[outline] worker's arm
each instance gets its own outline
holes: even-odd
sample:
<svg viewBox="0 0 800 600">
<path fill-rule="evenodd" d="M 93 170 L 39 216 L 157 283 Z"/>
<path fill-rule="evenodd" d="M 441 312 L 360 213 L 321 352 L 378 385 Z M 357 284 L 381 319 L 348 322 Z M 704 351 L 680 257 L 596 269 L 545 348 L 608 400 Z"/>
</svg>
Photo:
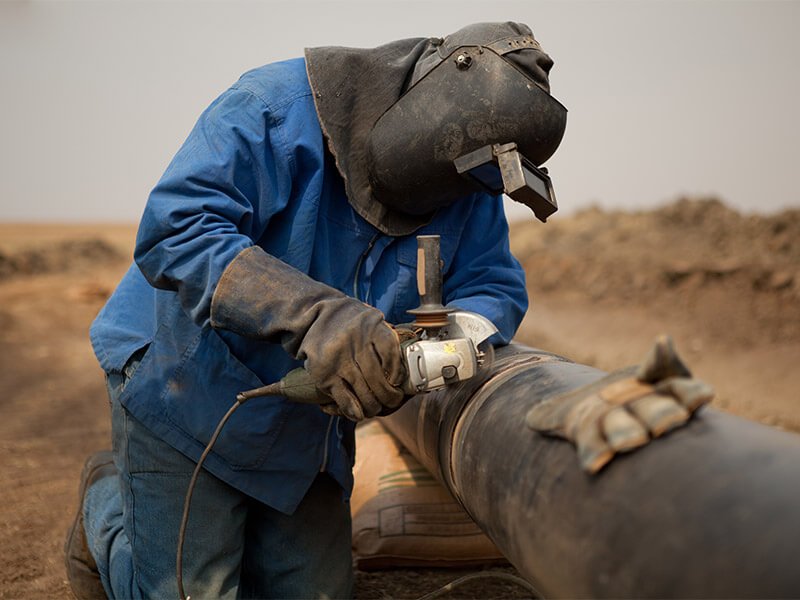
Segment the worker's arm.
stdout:
<svg viewBox="0 0 800 600">
<path fill-rule="evenodd" d="M 292 192 L 292 180 L 289 153 L 282 138 L 280 127 L 268 127 L 271 115 L 261 100 L 247 91 L 232 88 L 223 94 L 204 112 L 150 195 L 139 228 L 133 256 L 143 275 L 154 287 L 178 292 L 183 309 L 201 326 L 209 322 L 211 299 L 223 271 L 238 254 L 259 239 L 271 217 L 285 207 Z"/>
<path fill-rule="evenodd" d="M 405 373 L 396 337 L 380 312 L 313 279 L 253 244 L 261 238 L 272 216 L 284 209 L 289 201 L 303 201 L 292 197 L 295 181 L 302 194 L 310 174 L 293 172 L 297 169 L 281 124 L 260 99 L 246 90 L 230 89 L 206 110 L 149 198 L 140 227 L 134 257 L 142 273 L 154 287 L 177 292 L 183 309 L 201 326 L 209 325 L 248 337 L 281 344 L 290 355 L 303 361 L 319 389 L 335 401 L 343 414 L 357 420 L 398 405 L 405 397 L 400 389 Z"/>
<path fill-rule="evenodd" d="M 457 250 L 445 276 L 443 293 L 446 304 L 483 315 L 493 322 L 499 330 L 491 340 L 498 345 L 510 342 L 527 310 L 528 300 L 525 284 L 525 272 L 509 251 L 508 227 L 500 197 L 495 198 L 487 196 L 477 200 L 463 231 Z"/>
</svg>

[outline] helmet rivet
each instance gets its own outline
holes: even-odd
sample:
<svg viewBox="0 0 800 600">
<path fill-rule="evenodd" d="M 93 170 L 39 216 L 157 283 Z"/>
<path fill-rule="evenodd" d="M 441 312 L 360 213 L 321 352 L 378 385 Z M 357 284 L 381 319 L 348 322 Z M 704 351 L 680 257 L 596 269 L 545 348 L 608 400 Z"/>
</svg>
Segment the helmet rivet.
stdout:
<svg viewBox="0 0 800 600">
<path fill-rule="evenodd" d="M 455 60 L 457 67 L 462 70 L 466 70 L 471 66 L 472 62 L 472 57 L 468 55 L 464 54 L 459 54 Z"/>
</svg>

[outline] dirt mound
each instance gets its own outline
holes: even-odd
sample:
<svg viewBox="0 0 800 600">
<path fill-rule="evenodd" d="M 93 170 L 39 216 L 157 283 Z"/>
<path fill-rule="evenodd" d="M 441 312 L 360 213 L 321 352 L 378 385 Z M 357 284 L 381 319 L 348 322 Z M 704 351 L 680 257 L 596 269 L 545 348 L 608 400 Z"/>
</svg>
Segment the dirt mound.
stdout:
<svg viewBox="0 0 800 600">
<path fill-rule="evenodd" d="M 21 249 L 14 251 L 6 251 L 0 250 L 0 281 L 17 276 L 27 276 L 61 272 L 83 271 L 99 265 L 115 263 L 124 259 L 124 254 L 110 243 L 102 238 L 93 238 L 80 240 L 67 240 L 51 245 Z"/>
<path fill-rule="evenodd" d="M 566 219 L 554 220 L 545 227 L 533 222 L 515 225 L 512 231 L 512 249 L 527 271 L 531 292 L 560 296 L 582 296 L 598 304 L 645 305 L 654 312 L 679 310 L 703 322 L 712 334 L 732 343 L 746 344 L 761 341 L 800 341 L 800 209 L 789 210 L 770 216 L 742 215 L 716 199 L 683 199 L 653 211 L 628 213 L 591 208 Z"/>
</svg>

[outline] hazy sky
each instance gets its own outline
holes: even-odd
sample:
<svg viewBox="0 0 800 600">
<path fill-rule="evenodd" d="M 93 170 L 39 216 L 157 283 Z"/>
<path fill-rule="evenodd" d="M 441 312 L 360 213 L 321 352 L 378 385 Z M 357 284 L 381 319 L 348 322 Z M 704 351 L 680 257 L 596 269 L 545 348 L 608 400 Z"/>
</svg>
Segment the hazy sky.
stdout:
<svg viewBox="0 0 800 600">
<path fill-rule="evenodd" d="M 137 220 L 150 190 L 202 110 L 245 70 L 268 62 L 300 55 L 303 47 L 330 44 L 370 47 L 397 38 L 444 35 L 470 22 L 508 20 L 527 22 L 556 63 L 551 76 L 553 94 L 569 108 L 567 132 L 561 148 L 548 164 L 563 213 L 595 202 L 607 207 L 645 207 L 669 201 L 680 195 L 716 195 L 742 209 L 768 211 L 800 204 L 794 177 L 800 142 L 800 35 L 800 2 L 509 1 L 295 1 L 287 2 L 0 2 L 0 220 Z"/>
</svg>

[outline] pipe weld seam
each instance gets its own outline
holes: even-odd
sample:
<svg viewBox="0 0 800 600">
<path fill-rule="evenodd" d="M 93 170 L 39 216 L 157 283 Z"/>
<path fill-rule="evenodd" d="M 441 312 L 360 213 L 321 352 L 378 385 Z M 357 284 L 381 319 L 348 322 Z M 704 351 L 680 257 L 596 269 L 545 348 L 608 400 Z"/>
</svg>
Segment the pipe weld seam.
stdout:
<svg viewBox="0 0 800 600">
<path fill-rule="evenodd" d="M 465 510 L 469 513 L 462 499 L 456 466 L 464 432 L 468 430 L 477 413 L 487 398 L 501 385 L 511 378 L 532 365 L 555 361 L 566 361 L 562 357 L 551 355 L 526 355 L 522 357 L 515 357 L 499 371 L 488 378 L 472 393 L 469 401 L 465 403 L 455 421 L 450 440 L 450 450 L 447 454 L 449 458 L 447 467 L 451 484 L 451 492 L 456 498 Z"/>
</svg>

